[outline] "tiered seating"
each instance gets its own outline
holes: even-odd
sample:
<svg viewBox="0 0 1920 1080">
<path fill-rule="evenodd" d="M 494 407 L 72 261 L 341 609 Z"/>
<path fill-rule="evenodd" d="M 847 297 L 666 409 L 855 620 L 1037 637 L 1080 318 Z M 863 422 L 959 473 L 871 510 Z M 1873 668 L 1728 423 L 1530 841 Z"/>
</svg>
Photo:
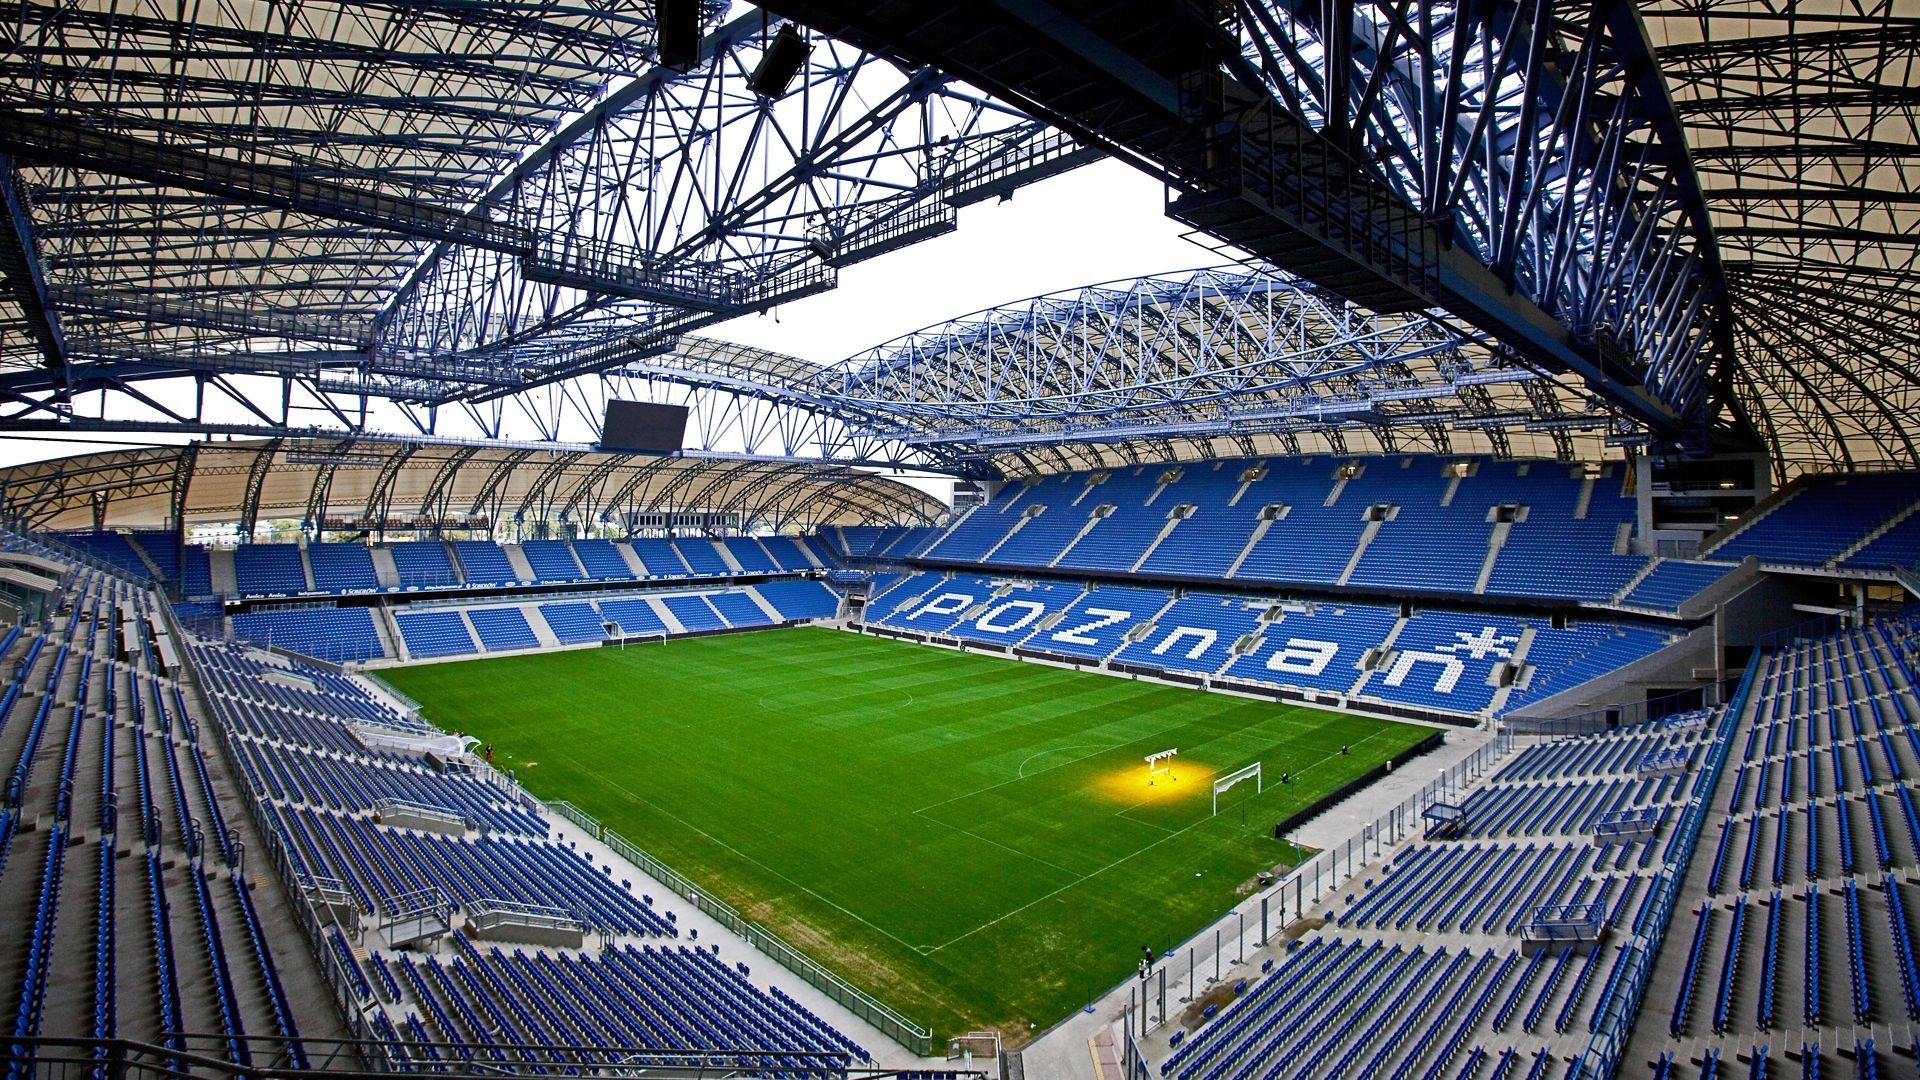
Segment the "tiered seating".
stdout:
<svg viewBox="0 0 1920 1080">
<path fill-rule="evenodd" d="M 666 540 L 654 538 L 636 538 L 629 541 L 629 545 L 644 565 L 650 578 L 671 578 L 691 576 L 692 572 L 675 546 Z"/>
<path fill-rule="evenodd" d="M 240 594 L 246 596 L 294 595 L 310 591 L 298 546 L 291 544 L 242 544 L 233 551 L 236 582 Z"/>
<path fill-rule="evenodd" d="M 1141 572 L 1197 578 L 1223 578 L 1258 526 L 1259 513 L 1264 506 L 1290 501 L 1283 493 L 1291 480 L 1306 480 L 1304 471 L 1270 468 L 1265 478 L 1248 484 L 1241 477 L 1262 467 L 1262 463 L 1242 461 L 1180 466 L 1178 479 L 1153 494 L 1166 470 L 1148 469 L 1141 479 L 1150 484 L 1146 497 L 1154 501 L 1140 504 L 1154 536 L 1166 525 L 1167 516 L 1182 505 L 1195 508 L 1147 557 Z M 1321 483 L 1315 505 L 1324 499 L 1331 482 Z M 1116 503 L 1121 512 L 1134 513 L 1130 504 Z M 1100 527 L 1112 528 L 1111 520 Z"/>
<path fill-rule="evenodd" d="M 213 596 L 209 556 L 206 548 L 199 545 L 187 545 L 184 550 L 184 562 L 181 570 L 182 594 L 188 598 L 202 598 Z"/>
<path fill-rule="evenodd" d="M 807 557 L 807 550 L 803 541 L 789 536 L 764 536 L 759 538 L 761 544 L 773 560 L 778 569 L 789 571 L 804 571 L 816 568 L 814 562 Z M 833 565 L 822 559 L 821 566 Z"/>
<path fill-rule="evenodd" d="M 1664 1030 L 1636 1037 L 1630 1063 L 1652 1055 L 1653 1038 L 1685 1040 L 1707 1052 L 1768 1057 L 1763 1044 L 1806 1047 L 1799 1066 L 1774 1053 L 1770 1065 L 1778 1068 L 1847 1068 L 1836 1052 L 1866 1039 L 1903 1042 L 1920 1014 L 1920 973 L 1915 966 L 1915 905 L 1920 902 L 1920 816 L 1910 779 L 1920 774 L 1920 700 L 1913 695 L 1915 625 L 1911 618 L 1894 618 L 1800 638 L 1765 654 L 1753 683 L 1753 708 L 1733 732 L 1733 754 L 1704 821 L 1703 838 L 1714 846 L 1712 859 L 1698 859 L 1681 892 L 1687 930 L 1670 936 L 1660 963 L 1684 974 L 1669 988 L 1656 981 L 1646 1006 Z"/>
<path fill-rule="evenodd" d="M 1261 639 L 1258 645 L 1235 660 L 1225 673 L 1229 676 L 1276 685 L 1328 691 L 1348 691 L 1359 677 L 1358 663 L 1365 652 L 1385 639 L 1399 618 L 1396 610 L 1364 605 L 1283 605 L 1277 617 L 1261 625 Z"/>
<path fill-rule="evenodd" d="M 465 583 L 472 585 L 505 585 L 518 583 L 519 577 L 501 547 L 492 541 L 456 541 L 452 545 L 464 574 Z"/>
<path fill-rule="evenodd" d="M 1644 557 L 1612 554 L 1618 535 L 1637 518 L 1633 500 L 1621 496 L 1622 479 L 1616 467 L 1607 467 L 1614 474 L 1593 478 L 1585 517 L 1576 517 L 1582 488 L 1590 481 L 1573 477 L 1564 465 L 1544 463 L 1485 462 L 1475 481 L 1482 498 L 1492 495 L 1494 503 L 1526 507 L 1526 520 L 1515 522 L 1497 559 L 1486 589 L 1487 593 L 1595 602 L 1608 600 L 1645 565 Z"/>
<path fill-rule="evenodd" d="M 728 551 L 746 573 L 767 573 L 776 572 L 781 568 L 755 538 L 747 536 L 724 537 L 720 542 Z"/>
<path fill-rule="evenodd" d="M 1503 617 L 1422 610 L 1409 620 L 1393 643 L 1393 663 L 1372 672 L 1357 693 L 1393 702 L 1465 712 L 1478 712 L 1490 706 L 1496 688 L 1486 682 L 1496 664 L 1511 659 L 1527 629 L 1517 620 Z"/>
<path fill-rule="evenodd" d="M 606 637 L 599 612 L 591 604 L 582 602 L 554 602 L 541 604 L 538 609 L 560 644 L 575 644 L 604 641 Z"/>
<path fill-rule="evenodd" d="M 885 612 L 869 607 L 869 620 L 900 629 L 929 633 L 943 633 L 950 629 L 961 617 L 991 597 L 999 586 L 984 578 L 959 574 L 945 580 L 936 575 L 925 575 L 932 592 L 915 602 L 907 584 L 890 591 L 887 598 L 898 596 L 897 607 Z"/>
<path fill-rule="evenodd" d="M 181 573 L 180 536 L 171 530 L 143 530 L 135 529 L 128 534 L 128 539 L 151 563 L 159 568 L 164 581 L 178 580 Z"/>
<path fill-rule="evenodd" d="M 1111 656 L 1135 627 L 1149 620 L 1171 601 L 1171 595 L 1163 591 L 1102 585 L 1080 593 L 1068 607 L 1060 620 L 1047 629 L 1036 629 L 1024 643 L 1028 648 L 1097 659 Z"/>
<path fill-rule="evenodd" d="M 589 577 L 595 580 L 631 580 L 635 575 L 612 541 L 597 539 L 582 539 L 573 541 L 574 553 Z"/>
<path fill-rule="evenodd" d="M 763 582 L 752 587 L 781 614 L 782 619 L 789 621 L 832 618 L 837 614 L 840 598 L 829 586 L 817 580 L 804 578 Z"/>
<path fill-rule="evenodd" d="M 728 576 L 734 573 L 707 538 L 695 536 L 674 538 L 670 543 L 696 576 Z"/>
<path fill-rule="evenodd" d="M 384 656 L 385 650 L 369 610 L 365 608 L 317 608 L 250 612 L 236 615 L 232 619 L 234 634 L 243 639 L 288 649 L 310 656 L 331 661 L 360 660 Z"/>
<path fill-rule="evenodd" d="M 485 650 L 490 652 L 534 648 L 538 647 L 539 641 L 520 608 L 477 608 L 467 610 L 467 615 Z"/>
<path fill-rule="evenodd" d="M 1001 565 L 1048 567 L 1087 522 L 1092 509 L 1103 501 L 1102 485 L 1089 486 L 1086 474 L 1065 474 L 1037 485 L 1022 503 L 1023 510 L 1045 505 L 1045 511 L 1029 520 L 992 555 L 994 562 Z"/>
<path fill-rule="evenodd" d="M 581 580 L 585 577 L 582 567 L 575 560 L 571 546 L 564 540 L 530 540 L 522 543 L 520 548 L 534 574 L 541 582 L 569 582 Z"/>
<path fill-rule="evenodd" d="M 1054 583 L 1023 583 L 994 598 L 954 623 L 947 632 L 954 636 L 969 640 L 1011 645 L 1022 642 L 1052 615 L 1062 610 L 1078 598 L 1082 591 L 1077 585 Z"/>
<path fill-rule="evenodd" d="M 1889 473 L 1818 477 L 1712 549 L 1703 553 L 1717 560 L 1734 561 L 1755 554 L 1765 563 L 1822 566 L 1868 534 L 1878 525 L 1920 500 L 1920 473 Z"/>
<path fill-rule="evenodd" d="M 448 556 L 445 544 L 436 540 L 398 542 L 391 545 L 390 551 L 394 561 L 400 585 L 404 587 L 435 587 L 457 585 L 459 579 Z"/>
<path fill-rule="evenodd" d="M 1183 597 L 1155 620 L 1153 631 L 1127 645 L 1114 657 L 1116 661 L 1177 671 L 1211 674 L 1227 662 L 1235 642 L 1258 627 L 1261 613 L 1270 605 L 1264 602 L 1206 594 L 1195 594 Z"/>
<path fill-rule="evenodd" d="M 1880 569 L 1887 570 L 1920 566 L 1920 514 L 1908 514 L 1889 529 L 1843 561 L 1841 565 L 1851 569 Z"/>
<path fill-rule="evenodd" d="M 137 579 L 149 578 L 153 573 L 125 535 L 110 531 L 95 532 L 72 532 L 56 534 L 58 540 L 94 558 L 120 568 Z"/>
<path fill-rule="evenodd" d="M 773 625 L 774 621 L 746 591 L 729 591 L 721 593 L 707 594 L 706 599 L 730 627 L 737 628 Z"/>
<path fill-rule="evenodd" d="M 1157 484 L 1159 471 L 1138 466 L 1132 469 L 1111 471 L 1083 502 L 1084 509 L 1108 504 L 1115 508 L 1112 514 L 1100 520 L 1061 557 L 1057 565 L 1060 569 L 1105 570 L 1130 568 L 1140 557 L 1165 523 L 1164 512 L 1169 503 L 1162 503 L 1159 515 L 1149 512 L 1143 502 Z"/>
<path fill-rule="evenodd" d="M 725 629 L 727 625 L 702 594 L 668 596 L 663 603 L 687 631 L 701 631 Z"/>
<path fill-rule="evenodd" d="M 1488 503 L 1472 476 L 1455 478 L 1435 469 L 1432 459 L 1419 458 L 1403 471 L 1386 499 L 1397 508 L 1391 520 L 1384 522 L 1359 559 L 1349 583 L 1356 586 L 1436 592 L 1472 593 L 1485 556 L 1491 525 L 1487 523 Z M 1436 535 L 1449 538 L 1445 544 L 1433 543 Z M 1447 489 L 1454 488 L 1454 498 L 1446 500 Z"/>
<path fill-rule="evenodd" d="M 417 659 L 472 653 L 477 649 L 459 610 L 437 610 L 426 612 L 397 614 L 395 618 L 410 655 Z"/>
<path fill-rule="evenodd" d="M 1674 612 L 1683 603 L 1734 569 L 1734 564 L 1664 559 L 1623 598 L 1623 603 L 1633 606 Z"/>
<path fill-rule="evenodd" d="M 1678 781 L 1636 797 L 1663 816 L 1659 832 L 1627 843 L 1595 844 L 1590 821 L 1599 811 L 1592 789 L 1639 790 L 1635 765 L 1644 750 L 1672 745 L 1696 748 L 1709 729 L 1674 732 L 1656 723 L 1535 746 L 1511 758 L 1465 805 L 1479 825 L 1445 839 L 1415 841 L 1313 912 L 1326 920 L 1286 946 L 1281 958 L 1198 1030 L 1175 1041 L 1157 1071 L 1169 1080 L 1341 1076 L 1422 1077 L 1482 1076 L 1508 1076 L 1532 1054 L 1535 1075 L 1554 1058 L 1533 1048 L 1562 1035 L 1577 1053 L 1605 997 L 1630 924 L 1642 917 L 1654 882 L 1647 864 L 1665 848 L 1688 789 Z M 1592 944 L 1540 937 L 1536 924 L 1542 909 L 1587 911 L 1615 933 Z M 1501 817 L 1507 804 L 1554 808 Z"/>
<path fill-rule="evenodd" d="M 367 591 L 378 589 L 379 584 L 369 551 L 365 545 L 355 542 L 312 543 L 308 548 L 307 553 L 316 589 L 329 592 Z"/>
<path fill-rule="evenodd" d="M 604 619 L 618 624 L 627 636 L 667 634 L 669 629 L 650 603 L 641 599 L 602 599 L 596 604 Z"/>
<path fill-rule="evenodd" d="M 1670 632 L 1643 627 L 1577 623 L 1558 631 L 1542 620 L 1524 620 L 1536 632 L 1525 658 L 1530 671 L 1525 686 L 1516 686 L 1509 694 L 1504 708 L 1511 713 L 1525 706 L 1585 683 L 1659 651 L 1675 639 Z"/>
<path fill-rule="evenodd" d="M 978 562 L 1009 533 L 1026 509 L 1029 497 L 1044 501 L 1044 495 L 1038 494 L 1039 484 L 1014 483 L 1006 486 L 989 502 L 976 508 L 939 537 L 923 554 L 928 559 L 956 562 Z M 895 536 L 884 548 L 877 546 L 869 552 L 876 556 L 894 554 L 892 548 L 900 538 Z"/>
</svg>

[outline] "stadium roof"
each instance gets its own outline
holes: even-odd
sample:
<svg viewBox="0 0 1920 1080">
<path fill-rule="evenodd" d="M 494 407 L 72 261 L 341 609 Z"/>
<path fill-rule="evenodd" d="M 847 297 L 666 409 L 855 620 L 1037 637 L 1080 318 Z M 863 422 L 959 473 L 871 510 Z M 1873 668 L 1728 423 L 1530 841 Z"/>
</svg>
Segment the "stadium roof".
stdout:
<svg viewBox="0 0 1920 1080">
<path fill-rule="evenodd" d="M 380 431 L 369 408 L 399 409 L 402 429 L 439 434 L 443 415 L 470 417 L 486 437 L 501 436 L 499 400 L 621 370 L 648 374 L 684 332 L 835 285 L 837 268 L 955 228 L 955 209 L 1090 160 L 1092 151 L 937 71 L 886 62 L 816 34 L 789 94 L 759 95 L 750 78 L 770 39 L 768 20 L 752 9 L 722 24 L 723 3 L 705 4 L 703 62 L 685 75 L 654 64 L 653 0 L 469 5 L 347 0 L 176 5 L 66 0 L 21 6 L 9 17 L 0 64 L 0 424 L 20 428 L 124 424 L 192 431 L 326 427 Z M 1644 0 L 1637 8 L 1671 100 L 1645 121 L 1684 133 L 1725 284 L 1731 354 L 1717 366 L 1724 434 L 1759 436 L 1784 471 L 1920 465 L 1912 418 L 1920 407 L 1920 193 L 1915 187 L 1920 0 Z M 1124 438 L 1110 394 L 1029 392 L 1025 413 L 968 414 L 963 388 L 891 383 L 878 398 L 841 393 L 846 421 L 877 426 L 845 447 L 899 436 L 949 448 L 968 423 L 989 462 L 1007 468 L 1233 452 L 1400 447 L 1592 456 L 1633 436 L 1598 421 L 1590 392 L 1526 358 L 1467 343 L 1482 388 L 1438 398 L 1416 364 L 1414 396 L 1309 415 L 1293 352 L 1274 352 L 1240 384 L 1133 401 Z M 1542 124 L 1554 113 L 1553 66 L 1569 61 L 1592 13 L 1576 6 L 1547 35 L 1548 64 L 1526 74 Z M 750 382 L 818 395 L 821 374 L 807 364 L 754 362 Z M 1303 79 L 1326 60 L 1313 18 L 1285 16 Z M 1401 357 L 1354 369 L 1344 392 L 1408 379 Z M 958 334 L 962 320 L 824 369 L 838 378 L 887 351 Z M 1223 433 L 1191 429 L 1197 420 L 1269 415 L 1281 396 L 1288 414 Z M 1393 43 L 1377 4 L 1360 3 L 1354 28 Z M 887 425 L 908 404 L 955 407 L 951 424 L 920 410 L 908 426 Z M 1527 108 L 1501 100 L 1501 139 L 1523 130 Z M 1449 32 L 1450 4 L 1428 5 L 1435 40 Z M 1016 423 L 1031 448 L 990 445 Z"/>
<path fill-rule="evenodd" d="M 1920 3 L 1913 0 L 1657 0 L 1639 5 L 1695 162 L 1721 252 L 1734 317 L 1736 402 L 1788 470 L 1920 465 L 1920 261 Z"/>
<path fill-rule="evenodd" d="M 742 525 L 789 531 L 822 525 L 878 523 L 930 524 L 946 507 L 922 491 L 888 478 L 835 466 L 739 458 L 610 454 L 583 447 L 510 446 L 376 439 L 287 438 L 116 450 L 0 469 L 0 508 L 36 528 L 73 529 L 239 523 L 247 533 L 256 522 L 277 518 L 326 523 L 329 530 L 380 528 L 451 527 L 477 517 L 500 523 L 518 519 L 568 520 L 586 527 L 625 513 L 736 512 Z"/>
</svg>

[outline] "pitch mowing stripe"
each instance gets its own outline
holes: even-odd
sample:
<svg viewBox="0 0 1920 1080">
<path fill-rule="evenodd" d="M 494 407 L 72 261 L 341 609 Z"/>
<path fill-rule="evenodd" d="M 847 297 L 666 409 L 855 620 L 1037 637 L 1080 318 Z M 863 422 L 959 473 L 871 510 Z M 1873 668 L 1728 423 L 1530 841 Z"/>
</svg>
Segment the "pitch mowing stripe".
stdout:
<svg viewBox="0 0 1920 1080">
<path fill-rule="evenodd" d="M 1168 948 L 1238 902 L 1237 887 L 1291 851 L 1266 835 L 1272 821 L 1427 736 L 1423 728 L 811 628 L 405 668 L 384 673 L 437 721 L 494 743 L 497 759 L 543 797 L 568 799 L 938 1034 L 996 1025 L 1016 1044 L 1031 1023 L 1045 1027 L 1131 972 L 1141 942 Z M 1205 773 L 1256 761 L 1296 781 L 1235 797 L 1235 806 L 1210 819 Z M 1147 800 L 1139 754 L 1179 744 L 1191 787 Z"/>
</svg>

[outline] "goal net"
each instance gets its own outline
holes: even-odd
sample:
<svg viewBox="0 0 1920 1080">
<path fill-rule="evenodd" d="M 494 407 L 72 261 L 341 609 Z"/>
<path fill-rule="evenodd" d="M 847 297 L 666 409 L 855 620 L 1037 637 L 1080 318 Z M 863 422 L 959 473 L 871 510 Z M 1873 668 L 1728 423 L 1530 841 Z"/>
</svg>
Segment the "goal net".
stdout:
<svg viewBox="0 0 1920 1080">
<path fill-rule="evenodd" d="M 1263 790 L 1263 780 L 1261 766 L 1259 761 L 1214 780 L 1212 785 L 1213 805 L 1213 815 L 1217 816 L 1220 795 L 1242 781 L 1252 778 L 1256 784 L 1256 795 Z"/>
</svg>

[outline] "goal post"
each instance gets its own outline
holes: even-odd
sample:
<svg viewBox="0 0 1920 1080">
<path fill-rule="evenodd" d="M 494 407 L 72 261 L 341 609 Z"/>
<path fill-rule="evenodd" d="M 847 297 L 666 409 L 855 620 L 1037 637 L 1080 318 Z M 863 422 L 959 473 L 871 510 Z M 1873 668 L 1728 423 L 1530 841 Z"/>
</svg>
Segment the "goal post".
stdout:
<svg viewBox="0 0 1920 1080">
<path fill-rule="evenodd" d="M 1263 792 L 1263 780 L 1261 762 L 1256 762 L 1214 780 L 1212 784 L 1213 808 L 1213 816 L 1217 816 L 1219 798 L 1221 794 L 1244 780 L 1251 778 L 1256 782 L 1256 794 Z"/>
</svg>

